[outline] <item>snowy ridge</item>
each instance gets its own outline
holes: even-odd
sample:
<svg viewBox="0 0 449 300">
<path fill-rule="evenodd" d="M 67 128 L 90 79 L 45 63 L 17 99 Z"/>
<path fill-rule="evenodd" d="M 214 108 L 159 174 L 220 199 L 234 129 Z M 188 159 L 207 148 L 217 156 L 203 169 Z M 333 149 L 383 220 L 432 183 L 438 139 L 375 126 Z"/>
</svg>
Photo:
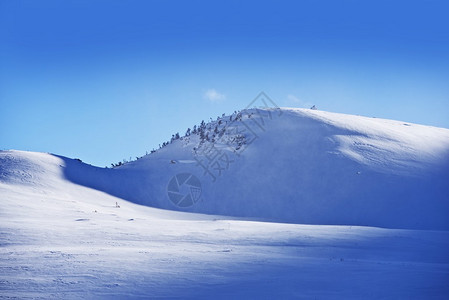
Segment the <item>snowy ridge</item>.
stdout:
<svg viewBox="0 0 449 300">
<path fill-rule="evenodd" d="M 447 181 L 449 177 L 449 130 L 395 121 L 301 109 L 253 110 L 243 112 L 240 120 L 221 124 L 227 127 L 222 139 L 202 142 L 198 134 L 176 140 L 154 153 L 115 169 L 101 169 L 83 165 L 66 159 L 68 165 L 63 174 L 73 182 L 95 188 L 139 204 L 165 209 L 240 217 L 248 217 L 281 222 L 309 224 L 378 226 L 392 228 L 427 229 L 449 229 L 449 222 L 446 216 L 449 210 Z M 201 182 L 202 194 L 197 203 L 190 207 L 178 207 L 167 198 L 168 183 L 175 174 L 194 174 Z M 206 132 L 212 134 L 217 121 L 206 125 Z M 237 136 L 243 136 L 239 143 L 235 142 Z"/>
<path fill-rule="evenodd" d="M 449 130 L 397 121 L 379 119 L 302 109 L 252 109 L 205 124 L 204 135 L 209 135 L 209 139 L 201 139 L 199 134 L 193 134 L 176 140 L 159 150 L 138 160 L 113 169 L 106 169 L 89 166 L 78 161 L 60 157 L 64 162 L 61 167 L 53 161 L 53 175 L 45 178 L 51 178 L 60 172 L 70 181 L 143 205 L 172 210 L 251 218 L 273 221 L 306 224 L 374 226 L 390 228 L 427 229 L 449 230 L 449 221 L 446 217 L 449 211 L 449 188 L 446 183 L 449 177 Z M 193 174 L 201 183 L 201 196 L 191 207 L 181 207 L 176 205 L 168 198 L 167 191 L 170 180 L 177 174 Z M 8 180 L 10 169 L 8 163 L 2 163 L 2 176 Z M 23 158 L 17 152 L 16 159 L 35 160 L 32 155 Z M 16 166 L 21 173 L 22 166 L 19 162 Z"/>
</svg>

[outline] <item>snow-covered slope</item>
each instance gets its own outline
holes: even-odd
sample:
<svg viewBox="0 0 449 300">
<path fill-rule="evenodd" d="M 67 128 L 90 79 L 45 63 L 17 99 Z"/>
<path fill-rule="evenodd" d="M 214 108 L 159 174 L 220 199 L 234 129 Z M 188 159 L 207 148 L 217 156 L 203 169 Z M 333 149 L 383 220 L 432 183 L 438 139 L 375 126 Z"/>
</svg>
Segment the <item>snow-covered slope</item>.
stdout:
<svg viewBox="0 0 449 300">
<path fill-rule="evenodd" d="M 166 156 L 183 153 L 174 146 L 162 149 L 159 159 L 151 158 L 116 170 L 103 170 L 90 167 L 77 161 L 48 154 L 16 151 L 0 151 L 0 299 L 212 299 L 447 299 L 449 292 L 447 281 L 449 277 L 449 231 L 428 231 L 348 226 L 305 225 L 259 222 L 216 216 L 184 213 L 141 206 L 88 187 L 74 183 L 66 179 L 68 169 L 79 180 L 88 179 L 97 184 L 105 184 L 110 173 L 118 177 L 122 174 L 136 178 L 139 171 L 148 172 L 148 164 L 180 168 L 180 164 L 167 164 Z M 126 187 L 128 183 L 124 176 L 117 183 Z M 134 187 L 139 188 L 140 180 Z"/>
<path fill-rule="evenodd" d="M 65 165 L 59 170 L 72 182 L 91 187 L 136 203 L 158 208 L 241 217 L 248 217 L 274 221 L 305 224 L 352 225 L 375 226 L 393 228 L 448 230 L 449 223 L 449 130 L 403 122 L 303 109 L 251 109 L 241 113 L 223 117 L 204 126 L 204 131 L 210 139 L 201 144 L 199 135 L 195 134 L 176 140 L 159 150 L 138 160 L 113 169 L 96 168 L 61 156 Z M 169 198 L 177 188 L 171 180 L 178 174 L 183 177 L 192 175 L 198 179 L 189 189 L 179 190 L 179 199 Z M 180 202 L 183 196 L 191 193 L 191 197 Z"/>
</svg>

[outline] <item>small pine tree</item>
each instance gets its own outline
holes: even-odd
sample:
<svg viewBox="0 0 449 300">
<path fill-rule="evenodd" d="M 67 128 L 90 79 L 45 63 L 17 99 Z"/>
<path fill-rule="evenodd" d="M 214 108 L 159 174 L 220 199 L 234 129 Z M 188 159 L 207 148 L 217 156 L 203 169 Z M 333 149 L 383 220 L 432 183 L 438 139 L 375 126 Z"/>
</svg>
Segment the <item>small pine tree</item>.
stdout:
<svg viewBox="0 0 449 300">
<path fill-rule="evenodd" d="M 219 135 L 220 139 L 224 134 L 226 130 L 226 128 L 224 127 L 220 130 Z"/>
</svg>

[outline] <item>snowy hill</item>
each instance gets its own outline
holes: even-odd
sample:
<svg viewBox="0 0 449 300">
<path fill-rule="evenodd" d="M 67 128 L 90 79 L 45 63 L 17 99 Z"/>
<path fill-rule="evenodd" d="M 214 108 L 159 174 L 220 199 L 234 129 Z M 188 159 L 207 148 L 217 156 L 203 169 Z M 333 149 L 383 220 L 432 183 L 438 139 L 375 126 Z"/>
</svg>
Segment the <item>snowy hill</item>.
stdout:
<svg viewBox="0 0 449 300">
<path fill-rule="evenodd" d="M 91 299 L 191 298 L 214 299 L 282 298 L 325 299 L 447 299 L 449 289 L 447 284 L 449 259 L 448 202 L 448 168 L 449 130 L 401 122 L 299 109 L 253 110 L 224 117 L 203 126 L 199 132 L 177 139 L 153 153 L 138 160 L 113 169 L 97 168 L 76 160 L 49 154 L 18 151 L 0 151 L 0 298 Z M 310 225 L 258 222 L 254 219 L 315 224 Z M 180 211 L 206 213 L 215 215 L 185 213 Z"/>
<path fill-rule="evenodd" d="M 390 228 L 425 229 L 449 230 L 449 159 L 449 130 L 445 129 L 402 122 L 302 109 L 282 109 L 270 110 L 252 109 L 205 124 L 203 135 L 210 136 L 201 143 L 199 133 L 177 139 L 161 149 L 138 160 L 113 169 L 97 168 L 63 157 L 64 165 L 61 169 L 65 177 L 75 183 L 90 187 L 139 204 L 163 209 L 241 217 L 249 217 L 264 220 L 304 224 L 351 225 L 374 226 Z M 192 185 L 178 183 L 180 187 L 191 189 L 177 192 L 172 180 L 177 174 L 192 175 L 196 183 Z M 192 193 L 181 203 L 184 196 Z"/>
</svg>

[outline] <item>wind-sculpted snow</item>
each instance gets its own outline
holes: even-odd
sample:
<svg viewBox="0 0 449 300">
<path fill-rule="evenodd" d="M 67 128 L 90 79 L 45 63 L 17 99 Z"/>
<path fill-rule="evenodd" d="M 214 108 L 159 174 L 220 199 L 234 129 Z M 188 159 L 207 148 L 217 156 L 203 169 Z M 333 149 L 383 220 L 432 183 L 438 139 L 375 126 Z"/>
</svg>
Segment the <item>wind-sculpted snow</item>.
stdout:
<svg viewBox="0 0 449 300">
<path fill-rule="evenodd" d="M 341 129 L 346 130 L 345 134 L 335 135 L 334 140 L 339 144 L 338 149 L 342 154 L 374 169 L 388 173 L 390 172 L 408 175 L 418 174 L 433 169 L 440 169 L 448 166 L 449 150 L 449 130 L 445 129 L 397 121 L 338 114 L 320 111 L 309 111 L 308 116 L 320 120 Z"/>
</svg>

